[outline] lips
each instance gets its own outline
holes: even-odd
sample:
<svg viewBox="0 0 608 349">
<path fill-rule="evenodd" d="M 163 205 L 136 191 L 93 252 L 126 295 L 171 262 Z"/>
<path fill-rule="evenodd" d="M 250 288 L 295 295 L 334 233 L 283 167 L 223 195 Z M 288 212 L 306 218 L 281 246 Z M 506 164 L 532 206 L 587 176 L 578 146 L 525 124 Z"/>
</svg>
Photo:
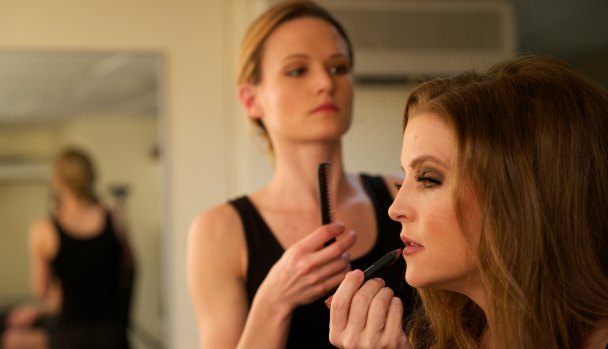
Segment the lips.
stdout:
<svg viewBox="0 0 608 349">
<path fill-rule="evenodd" d="M 316 107 L 313 111 L 314 112 L 335 112 L 339 111 L 339 110 L 338 106 L 333 103 L 329 102 L 328 103 L 324 103 Z"/>
<path fill-rule="evenodd" d="M 421 244 L 409 239 L 402 235 L 403 236 L 400 236 L 402 241 L 405 245 L 407 247 L 423 247 Z"/>
<path fill-rule="evenodd" d="M 421 251 L 425 248 L 419 243 L 409 239 L 402 235 L 401 239 L 405 245 L 405 249 L 403 251 L 403 255 L 405 256 L 412 255 Z"/>
</svg>

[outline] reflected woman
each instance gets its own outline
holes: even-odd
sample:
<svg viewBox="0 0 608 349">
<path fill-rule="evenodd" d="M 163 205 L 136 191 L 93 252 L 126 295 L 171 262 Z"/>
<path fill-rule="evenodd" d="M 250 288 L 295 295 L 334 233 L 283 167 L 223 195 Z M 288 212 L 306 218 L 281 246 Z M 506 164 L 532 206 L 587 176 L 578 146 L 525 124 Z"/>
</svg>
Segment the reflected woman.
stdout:
<svg viewBox="0 0 608 349">
<path fill-rule="evenodd" d="M 36 294 L 43 300 L 43 312 L 57 315 L 57 322 L 51 333 L 51 348 L 65 349 L 94 348 L 110 348 L 125 349 L 129 347 L 127 337 L 128 311 L 134 264 L 133 257 L 127 241 L 125 219 L 117 212 L 112 212 L 98 200 L 94 187 L 96 173 L 91 159 L 82 150 L 71 148 L 61 152 L 54 164 L 51 184 L 56 200 L 50 216 L 35 222 L 31 228 L 30 244 L 33 272 L 33 282 Z"/>
</svg>

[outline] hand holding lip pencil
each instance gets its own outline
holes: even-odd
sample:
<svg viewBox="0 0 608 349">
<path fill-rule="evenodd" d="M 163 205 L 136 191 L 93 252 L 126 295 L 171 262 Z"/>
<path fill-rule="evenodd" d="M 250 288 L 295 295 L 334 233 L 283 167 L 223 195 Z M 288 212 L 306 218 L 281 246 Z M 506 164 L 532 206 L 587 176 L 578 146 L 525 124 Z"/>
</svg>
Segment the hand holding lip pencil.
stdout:
<svg viewBox="0 0 608 349">
<path fill-rule="evenodd" d="M 364 271 L 364 282 L 374 277 L 379 273 L 391 265 L 398 260 L 402 253 L 402 249 L 396 249 L 391 251 L 386 254 L 373 264 Z M 330 309 L 333 295 L 325 300 L 325 305 Z"/>
</svg>

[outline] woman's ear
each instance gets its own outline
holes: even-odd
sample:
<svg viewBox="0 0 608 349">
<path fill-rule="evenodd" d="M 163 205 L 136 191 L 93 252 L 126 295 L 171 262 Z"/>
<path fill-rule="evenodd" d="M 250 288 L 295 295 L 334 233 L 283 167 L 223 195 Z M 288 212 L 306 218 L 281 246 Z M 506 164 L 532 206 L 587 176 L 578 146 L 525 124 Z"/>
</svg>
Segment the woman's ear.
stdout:
<svg viewBox="0 0 608 349">
<path fill-rule="evenodd" d="M 263 115 L 262 116 L 262 111 L 258 104 L 257 97 L 257 91 L 256 86 L 248 83 L 245 83 L 240 85 L 238 89 L 239 97 L 241 103 L 248 116 L 254 119 L 261 119 Z"/>
</svg>

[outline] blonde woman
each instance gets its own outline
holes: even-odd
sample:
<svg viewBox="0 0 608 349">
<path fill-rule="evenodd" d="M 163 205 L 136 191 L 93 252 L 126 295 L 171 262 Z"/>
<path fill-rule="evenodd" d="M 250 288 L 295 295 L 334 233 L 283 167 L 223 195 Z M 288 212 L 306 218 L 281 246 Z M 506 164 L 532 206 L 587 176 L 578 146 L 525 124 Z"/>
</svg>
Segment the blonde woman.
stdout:
<svg viewBox="0 0 608 349">
<path fill-rule="evenodd" d="M 31 250 L 34 286 L 37 295 L 44 300 L 45 312 L 57 314 L 57 323 L 51 334 L 50 347 L 59 349 L 128 348 L 127 334 L 128 310 L 130 295 L 130 276 L 134 268 L 133 258 L 127 241 L 125 220 L 116 212 L 112 212 L 97 199 L 94 186 L 96 175 L 92 161 L 86 153 L 78 149 L 70 148 L 61 152 L 54 164 L 52 178 L 52 189 L 56 200 L 50 217 L 34 222 L 31 232 Z"/>
<path fill-rule="evenodd" d="M 358 268 L 366 267 L 389 251 L 403 246 L 398 237 L 399 225 L 389 219 L 386 213 L 396 190 L 387 185 L 399 179 L 347 173 L 343 166 L 341 139 L 349 128 L 352 116 L 353 84 L 352 74 L 353 54 L 349 39 L 339 22 L 325 9 L 310 1 L 290 1 L 280 3 L 263 14 L 252 24 L 243 41 L 238 70 L 239 96 L 244 109 L 266 139 L 274 161 L 274 174 L 270 183 L 255 192 L 202 212 L 193 222 L 190 233 L 188 260 L 188 272 L 191 294 L 198 321 L 201 348 L 228 349 L 333 348 L 328 339 L 329 312 L 323 302 L 329 292 L 337 286 L 351 266 Z M 321 221 L 317 183 L 317 166 L 324 161 L 331 161 L 329 189 L 336 220 L 340 222 L 319 227 Z M 382 276 L 404 300 L 406 305 L 411 303 L 412 292 L 402 290 L 404 265 L 402 261 Z M 335 237 L 338 241 L 324 248 L 325 243 Z"/>
</svg>

